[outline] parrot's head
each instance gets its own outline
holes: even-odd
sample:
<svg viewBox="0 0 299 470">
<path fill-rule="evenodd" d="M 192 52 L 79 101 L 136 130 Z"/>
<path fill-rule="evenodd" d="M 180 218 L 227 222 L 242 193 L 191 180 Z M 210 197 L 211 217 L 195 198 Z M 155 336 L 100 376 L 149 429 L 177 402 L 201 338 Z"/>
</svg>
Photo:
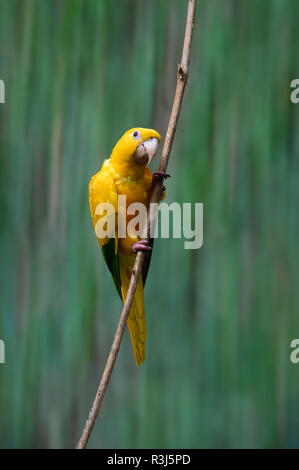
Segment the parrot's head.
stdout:
<svg viewBox="0 0 299 470">
<path fill-rule="evenodd" d="M 129 130 L 122 136 L 113 149 L 111 156 L 111 161 L 121 167 L 128 166 L 132 169 L 134 168 L 138 169 L 145 168 L 148 163 L 150 163 L 157 153 L 158 145 L 161 139 L 160 134 L 154 130 L 137 127 Z"/>
</svg>

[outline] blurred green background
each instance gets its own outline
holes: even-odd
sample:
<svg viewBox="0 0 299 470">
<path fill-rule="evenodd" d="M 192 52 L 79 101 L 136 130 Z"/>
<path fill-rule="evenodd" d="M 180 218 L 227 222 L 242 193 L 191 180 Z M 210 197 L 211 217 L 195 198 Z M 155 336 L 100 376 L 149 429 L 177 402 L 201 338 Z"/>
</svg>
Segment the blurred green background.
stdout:
<svg viewBox="0 0 299 470">
<path fill-rule="evenodd" d="M 127 331 L 89 446 L 98 448 L 195 447 L 297 447 L 299 443 L 299 366 L 290 363 L 290 340 L 299 337 L 299 219 L 298 215 L 299 195 L 299 105 L 290 104 L 290 81 L 299 75 L 298 37 L 299 2 L 295 0 L 200 0 L 197 9 L 190 75 L 169 167 L 172 178 L 167 181 L 167 202 L 204 202 L 204 242 L 201 250 L 184 250 L 183 240 L 157 240 L 145 294 L 148 329 L 146 364 L 136 367 Z M 6 103 L 0 105 L 1 192 L 0 197 L 0 337 L 6 344 L 6 364 L 0 364 L 0 447 L 74 447 L 86 420 L 111 343 L 122 306 L 106 269 L 91 224 L 88 201 L 88 183 L 123 132 L 134 126 L 153 127 L 165 135 L 176 82 L 176 70 L 182 47 L 187 0 L 0 0 L 0 77 L 6 84 Z"/>
</svg>

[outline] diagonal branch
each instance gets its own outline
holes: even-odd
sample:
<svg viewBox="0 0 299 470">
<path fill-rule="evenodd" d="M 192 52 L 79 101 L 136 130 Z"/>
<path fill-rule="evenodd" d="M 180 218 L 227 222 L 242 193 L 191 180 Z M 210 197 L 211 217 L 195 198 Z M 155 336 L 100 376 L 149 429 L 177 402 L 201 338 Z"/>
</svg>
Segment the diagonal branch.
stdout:
<svg viewBox="0 0 299 470">
<path fill-rule="evenodd" d="M 145 252 L 138 252 L 133 269 L 127 294 L 115 335 L 100 383 L 91 409 L 82 434 L 76 449 L 81 449 L 85 448 L 91 432 L 93 428 L 107 388 L 119 350 L 123 335 L 134 297 L 138 281 L 145 258 Z M 167 167 L 181 107 L 185 87 L 188 79 L 190 55 L 193 28 L 196 4 L 196 0 L 189 0 L 188 7 L 184 42 L 181 61 L 178 67 L 177 82 L 176 90 L 173 104 L 160 162 L 159 170 L 166 172 Z M 162 185 L 162 181 L 155 179 L 151 199 L 151 203 L 158 203 Z M 150 229 L 151 223 L 148 223 L 147 233 L 150 239 Z"/>
</svg>

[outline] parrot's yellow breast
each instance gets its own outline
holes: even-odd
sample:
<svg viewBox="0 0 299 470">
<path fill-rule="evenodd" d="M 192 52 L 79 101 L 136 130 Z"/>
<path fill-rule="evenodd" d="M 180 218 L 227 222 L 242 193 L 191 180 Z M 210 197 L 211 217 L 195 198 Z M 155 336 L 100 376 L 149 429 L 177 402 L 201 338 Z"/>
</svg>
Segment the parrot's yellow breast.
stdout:
<svg viewBox="0 0 299 470">
<path fill-rule="evenodd" d="M 152 175 L 149 169 L 146 168 L 143 175 L 135 178 L 130 175 L 125 176 L 117 171 L 118 169 L 116 165 L 109 164 L 109 172 L 113 179 L 116 189 L 118 195 L 125 195 L 127 199 L 127 206 L 134 202 L 138 202 L 144 204 L 148 206 L 149 201 L 151 193 L 152 181 Z"/>
<path fill-rule="evenodd" d="M 126 223 L 128 224 L 131 219 L 133 219 L 136 215 L 128 215 L 127 212 L 129 206 L 133 203 L 141 203 L 148 209 L 151 195 L 152 181 L 152 175 L 149 169 L 145 168 L 143 175 L 138 174 L 136 178 L 131 175 L 124 176 L 123 173 L 119 173 L 117 165 L 112 165 L 109 159 L 106 164 L 105 170 L 108 170 L 114 182 L 117 194 L 126 196 Z M 138 237 L 131 232 L 127 237 L 119 240 L 119 250 L 132 255 L 132 245 L 138 241 Z"/>
</svg>

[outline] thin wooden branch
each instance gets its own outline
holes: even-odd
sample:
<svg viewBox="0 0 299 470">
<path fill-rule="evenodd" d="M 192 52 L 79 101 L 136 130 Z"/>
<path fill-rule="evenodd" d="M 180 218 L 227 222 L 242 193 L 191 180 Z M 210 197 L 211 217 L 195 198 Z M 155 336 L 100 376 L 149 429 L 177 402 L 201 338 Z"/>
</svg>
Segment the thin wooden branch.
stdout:
<svg viewBox="0 0 299 470">
<path fill-rule="evenodd" d="M 85 448 L 91 432 L 93 428 L 107 388 L 119 350 L 122 339 L 134 297 L 139 277 L 141 273 L 146 253 L 138 252 L 136 258 L 127 294 L 115 335 L 100 383 L 91 409 L 82 434 L 76 449 L 81 449 Z M 177 82 L 176 90 L 173 104 L 159 167 L 159 171 L 166 171 L 180 111 L 185 87 L 188 79 L 190 54 L 196 4 L 196 0 L 189 0 L 188 7 L 184 41 L 181 62 L 178 67 Z M 151 199 L 151 203 L 158 203 L 162 185 L 162 181 L 157 179 L 154 183 Z M 148 238 L 150 238 L 150 223 L 148 223 L 147 230 Z"/>
</svg>

